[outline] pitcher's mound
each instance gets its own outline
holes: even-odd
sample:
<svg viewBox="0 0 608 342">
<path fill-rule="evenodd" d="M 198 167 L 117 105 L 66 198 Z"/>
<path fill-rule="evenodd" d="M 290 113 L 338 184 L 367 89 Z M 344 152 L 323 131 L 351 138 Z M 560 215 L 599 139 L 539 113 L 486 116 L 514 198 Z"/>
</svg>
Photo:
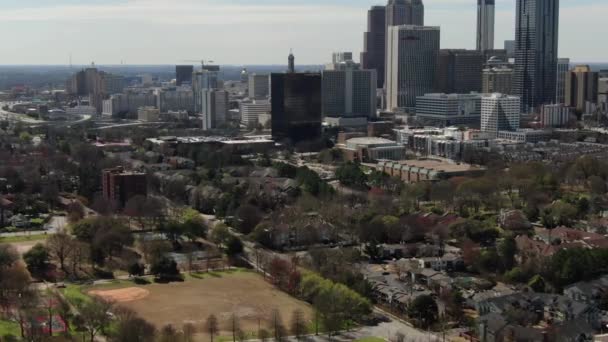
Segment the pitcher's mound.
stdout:
<svg viewBox="0 0 608 342">
<path fill-rule="evenodd" d="M 121 303 L 122 302 L 129 302 L 145 298 L 150 294 L 148 290 L 136 287 L 132 287 L 130 288 L 119 289 L 113 290 L 96 290 L 88 292 L 91 295 L 98 296 L 108 301 Z"/>
</svg>

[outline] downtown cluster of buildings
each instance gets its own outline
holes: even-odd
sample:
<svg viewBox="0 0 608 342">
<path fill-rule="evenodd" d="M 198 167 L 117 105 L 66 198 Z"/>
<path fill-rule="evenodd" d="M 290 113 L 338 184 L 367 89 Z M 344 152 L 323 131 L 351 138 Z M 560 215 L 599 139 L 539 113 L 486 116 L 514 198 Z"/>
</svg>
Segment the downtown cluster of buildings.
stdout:
<svg viewBox="0 0 608 342">
<path fill-rule="evenodd" d="M 373 6 L 368 12 L 367 30 L 364 34 L 364 49 L 357 64 L 351 52 L 335 52 L 322 72 L 296 72 L 294 55 L 290 53 L 286 72 L 269 74 L 249 73 L 244 68 L 239 81 L 223 81 L 219 66 L 203 64 L 199 70 L 189 65 L 176 65 L 175 81 L 160 83 L 143 78 L 140 86 L 125 87 L 121 77 L 100 71 L 93 67 L 78 72 L 68 82 L 67 93 L 89 98 L 87 110 L 107 117 L 136 119 L 149 122 L 166 120 L 200 120 L 202 130 L 214 130 L 237 126 L 248 129 L 271 128 L 274 140 L 294 142 L 318 140 L 324 127 L 339 127 L 343 130 L 364 130 L 369 122 L 388 120 L 416 127 L 438 127 L 465 126 L 479 131 L 489 139 L 508 139 L 527 142 L 541 140 L 547 133 L 529 130 L 571 126 L 580 120 L 608 109 L 608 72 L 596 71 L 585 65 L 571 66 L 568 58 L 558 58 L 559 0 L 518 0 L 516 4 L 516 21 L 514 39 L 505 41 L 503 49 L 495 49 L 495 0 L 478 0 L 477 11 L 476 50 L 441 49 L 441 28 L 425 25 L 425 8 L 422 0 L 389 0 L 386 6 Z"/>
</svg>

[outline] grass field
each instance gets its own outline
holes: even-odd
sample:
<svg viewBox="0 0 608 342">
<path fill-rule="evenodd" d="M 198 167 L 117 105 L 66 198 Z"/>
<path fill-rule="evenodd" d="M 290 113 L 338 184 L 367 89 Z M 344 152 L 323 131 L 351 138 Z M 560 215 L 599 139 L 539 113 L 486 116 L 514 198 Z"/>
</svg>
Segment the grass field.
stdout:
<svg viewBox="0 0 608 342">
<path fill-rule="evenodd" d="M 7 335 L 20 336 L 20 329 L 18 324 L 17 323 L 8 321 L 0 320 L 0 340 L 2 340 L 2 337 Z"/>
<path fill-rule="evenodd" d="M 2 243 L 6 244 L 7 243 L 17 243 L 26 242 L 41 241 L 45 240 L 49 236 L 45 234 L 38 234 L 36 235 L 30 235 L 16 236 L 4 237 L 0 237 L 0 244 Z"/>
<path fill-rule="evenodd" d="M 119 305 L 132 309 L 142 317 L 160 328 L 169 323 L 179 329 L 186 323 L 191 323 L 201 329 L 208 316 L 213 314 L 218 318 L 223 335 L 228 335 L 230 319 L 233 313 L 238 317 L 241 329 L 246 333 L 252 334 L 258 331 L 258 326 L 267 329 L 273 310 L 279 309 L 284 325 L 288 326 L 294 309 L 301 309 L 308 318 L 312 317 L 312 311 L 309 305 L 294 298 L 276 289 L 257 274 L 247 271 L 238 270 L 225 272 L 215 272 L 203 275 L 187 276 L 186 281 L 167 284 L 154 284 L 139 286 L 125 281 L 84 288 L 69 287 L 65 290 L 68 297 L 79 298 L 78 291 L 89 293 L 94 291 L 96 295 L 107 295 L 109 299 L 120 298 Z M 129 300 L 131 293 L 133 299 Z"/>
</svg>

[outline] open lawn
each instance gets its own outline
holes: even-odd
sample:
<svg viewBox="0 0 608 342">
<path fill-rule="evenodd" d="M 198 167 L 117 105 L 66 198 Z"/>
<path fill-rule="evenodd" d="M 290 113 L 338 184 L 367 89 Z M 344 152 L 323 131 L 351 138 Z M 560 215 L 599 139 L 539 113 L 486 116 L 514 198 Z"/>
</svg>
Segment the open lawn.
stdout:
<svg viewBox="0 0 608 342">
<path fill-rule="evenodd" d="M 229 335 L 229 322 L 232 314 L 236 314 L 239 320 L 241 329 L 248 334 L 258 331 L 258 324 L 267 329 L 273 309 L 279 309 L 285 326 L 289 326 L 292 314 L 295 309 L 301 309 L 308 318 L 312 317 L 312 311 L 309 305 L 294 298 L 276 289 L 256 273 L 239 270 L 227 272 L 214 272 L 200 277 L 188 276 L 184 282 L 165 284 L 153 284 L 140 286 L 123 282 L 87 288 L 83 291 L 116 301 L 119 305 L 132 309 L 142 317 L 160 328 L 169 323 L 179 329 L 186 323 L 192 323 L 201 330 L 208 316 L 214 314 L 218 318 L 223 335 Z"/>
<path fill-rule="evenodd" d="M 20 336 L 20 329 L 18 324 L 14 322 L 2 320 L 0 320 L 0 340 L 2 340 L 2 337 L 7 335 Z"/>
<path fill-rule="evenodd" d="M 37 234 L 33 235 L 24 235 L 18 236 L 0 237 L 0 244 L 13 243 L 18 243 L 37 242 L 41 242 L 47 239 L 48 235 L 44 234 Z"/>
</svg>

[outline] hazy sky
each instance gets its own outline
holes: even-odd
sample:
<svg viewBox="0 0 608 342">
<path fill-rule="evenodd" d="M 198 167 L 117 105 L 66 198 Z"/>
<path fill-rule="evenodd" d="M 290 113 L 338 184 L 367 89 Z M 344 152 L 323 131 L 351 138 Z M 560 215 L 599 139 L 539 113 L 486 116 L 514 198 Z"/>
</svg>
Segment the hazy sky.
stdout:
<svg viewBox="0 0 608 342">
<path fill-rule="evenodd" d="M 173 64 L 189 60 L 210 59 L 222 64 L 284 64 L 290 48 L 294 49 L 297 64 L 320 64 L 330 60 L 332 51 L 354 51 L 357 60 L 363 44 L 367 10 L 371 5 L 384 4 L 383 0 L 90 0 L 0 0 L 0 64 L 67 64 L 71 52 L 74 64 L 87 64 L 94 60 L 97 64 L 119 64 L 122 60 L 126 64 Z M 560 33 L 560 55 L 577 61 L 608 62 L 608 26 L 604 23 L 608 17 L 608 0 L 561 0 Z M 426 7 L 426 25 L 441 26 L 441 48 L 475 48 L 476 0 L 424 0 Z M 514 39 L 514 0 L 496 0 L 496 48 L 502 48 L 504 39 Z"/>
</svg>

